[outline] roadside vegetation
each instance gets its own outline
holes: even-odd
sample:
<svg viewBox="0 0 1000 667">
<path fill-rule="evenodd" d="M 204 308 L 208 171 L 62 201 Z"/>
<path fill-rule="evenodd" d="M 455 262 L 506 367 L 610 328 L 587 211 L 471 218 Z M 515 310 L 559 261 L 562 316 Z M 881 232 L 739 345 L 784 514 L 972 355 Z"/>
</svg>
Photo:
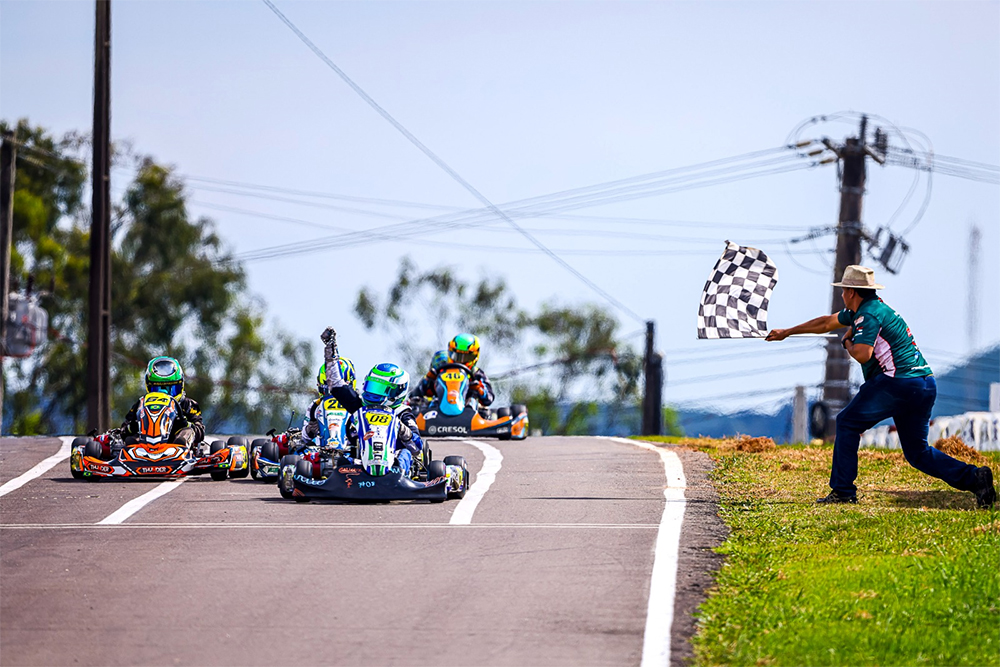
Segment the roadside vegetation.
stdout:
<svg viewBox="0 0 1000 667">
<path fill-rule="evenodd" d="M 711 477 L 720 495 L 720 515 L 732 532 L 718 551 L 727 557 L 708 599 L 701 607 L 694 644 L 697 665 L 976 665 L 1000 665 L 1000 512 L 977 510 L 972 494 L 958 491 L 909 467 L 899 451 L 861 450 L 858 505 L 816 506 L 814 499 L 827 493 L 832 446 L 776 446 L 767 438 L 744 438 L 729 440 L 670 438 L 660 439 L 707 452 L 716 464 Z M 972 463 L 1000 468 L 1000 454 L 979 454 L 954 438 L 937 445 L 952 455 Z"/>
</svg>

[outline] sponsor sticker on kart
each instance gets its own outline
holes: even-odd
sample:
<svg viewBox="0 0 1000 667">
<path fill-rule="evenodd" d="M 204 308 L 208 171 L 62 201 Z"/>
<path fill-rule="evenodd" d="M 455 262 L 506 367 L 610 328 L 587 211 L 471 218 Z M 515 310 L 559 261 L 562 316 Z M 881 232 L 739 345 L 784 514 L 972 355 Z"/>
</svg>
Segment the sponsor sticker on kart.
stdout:
<svg viewBox="0 0 1000 667">
<path fill-rule="evenodd" d="M 172 469 L 168 466 L 144 466 L 136 469 L 137 474 L 165 474 L 170 473 Z"/>
<path fill-rule="evenodd" d="M 347 475 L 356 475 L 362 473 L 362 468 L 358 467 L 341 467 L 337 469 L 339 473 Z"/>
<path fill-rule="evenodd" d="M 466 427 L 459 425 L 438 425 L 440 426 L 431 425 L 428 429 L 428 435 L 445 434 L 454 434 L 463 435 L 468 434 L 468 430 Z"/>
<path fill-rule="evenodd" d="M 96 463 L 89 461 L 84 460 L 84 465 L 86 469 L 95 472 L 110 474 L 113 472 L 113 467 L 109 465 L 101 463 Z"/>
</svg>

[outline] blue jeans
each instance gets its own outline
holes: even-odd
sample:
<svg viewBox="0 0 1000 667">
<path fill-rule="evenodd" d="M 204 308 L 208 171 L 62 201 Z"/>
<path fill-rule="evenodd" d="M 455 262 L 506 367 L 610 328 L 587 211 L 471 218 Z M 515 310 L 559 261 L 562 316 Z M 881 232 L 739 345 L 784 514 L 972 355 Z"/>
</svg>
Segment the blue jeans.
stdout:
<svg viewBox="0 0 1000 667">
<path fill-rule="evenodd" d="M 855 481 L 858 470 L 858 453 L 861 434 L 882 420 L 891 417 L 896 425 L 901 447 L 907 461 L 914 467 L 924 473 L 943 480 L 952 487 L 965 491 L 971 491 L 976 487 L 975 472 L 977 467 L 959 461 L 928 445 L 929 417 L 936 397 L 936 382 L 932 376 L 917 378 L 891 378 L 881 374 L 864 383 L 855 397 L 836 417 L 836 433 L 830 486 L 838 495 L 856 495 Z"/>
</svg>

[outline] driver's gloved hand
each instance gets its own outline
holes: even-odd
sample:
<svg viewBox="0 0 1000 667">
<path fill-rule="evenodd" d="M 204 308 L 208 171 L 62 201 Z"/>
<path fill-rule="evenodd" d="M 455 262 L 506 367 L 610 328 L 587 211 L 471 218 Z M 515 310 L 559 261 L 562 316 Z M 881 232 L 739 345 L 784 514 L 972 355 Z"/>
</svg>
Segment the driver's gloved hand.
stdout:
<svg viewBox="0 0 1000 667">
<path fill-rule="evenodd" d="M 480 381 L 473 382 L 471 387 L 474 394 L 478 397 L 484 397 L 486 392 L 484 384 Z"/>
<path fill-rule="evenodd" d="M 177 431 L 174 436 L 174 442 L 177 444 L 183 444 L 188 447 L 191 447 L 194 443 L 196 435 L 193 429 L 189 427 L 184 427 Z"/>
<path fill-rule="evenodd" d="M 303 434 L 308 438 L 315 438 L 319 435 L 320 431 L 318 422 L 314 421 L 310 421 L 305 427 Z"/>
<path fill-rule="evenodd" d="M 121 430 L 123 438 L 128 435 L 134 435 L 138 434 L 139 430 L 139 425 L 138 421 L 130 421 L 125 423 Z"/>
</svg>

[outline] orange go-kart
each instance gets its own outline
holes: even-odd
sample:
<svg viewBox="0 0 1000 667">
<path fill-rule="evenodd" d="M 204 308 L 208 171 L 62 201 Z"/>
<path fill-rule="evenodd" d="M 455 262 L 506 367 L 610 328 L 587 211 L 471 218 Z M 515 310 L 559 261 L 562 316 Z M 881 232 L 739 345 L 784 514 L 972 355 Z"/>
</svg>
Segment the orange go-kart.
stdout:
<svg viewBox="0 0 1000 667">
<path fill-rule="evenodd" d="M 120 429 L 114 429 L 94 437 L 80 437 L 73 440 L 70 462 L 73 478 L 98 479 L 104 477 L 177 477 L 209 473 L 213 480 L 246 477 L 249 473 L 247 439 L 239 436 L 230 437 L 227 442 L 201 443 L 193 447 L 170 442 L 169 437 L 180 410 L 176 400 L 165 393 L 147 393 L 140 401 L 137 411 L 140 433 L 126 437 Z"/>
<path fill-rule="evenodd" d="M 501 408 L 485 416 L 466 400 L 469 385 L 472 379 L 472 371 L 464 365 L 456 363 L 447 363 L 440 368 L 435 384 L 435 397 L 425 409 L 417 410 L 416 423 L 422 435 L 433 437 L 455 436 L 476 437 L 494 437 L 504 440 L 514 439 L 521 440 L 527 437 L 529 423 L 527 409 L 525 405 L 514 405 L 508 408 Z"/>
</svg>

